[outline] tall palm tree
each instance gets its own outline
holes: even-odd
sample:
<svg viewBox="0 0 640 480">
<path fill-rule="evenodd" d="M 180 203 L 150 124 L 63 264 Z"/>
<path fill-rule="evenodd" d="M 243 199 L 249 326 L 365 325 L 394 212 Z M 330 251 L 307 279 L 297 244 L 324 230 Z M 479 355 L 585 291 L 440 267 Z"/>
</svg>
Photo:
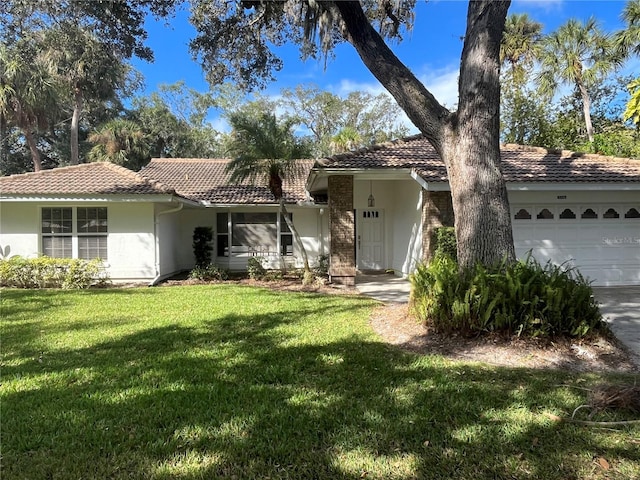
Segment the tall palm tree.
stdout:
<svg viewBox="0 0 640 480">
<path fill-rule="evenodd" d="M 42 167 L 42 162 L 36 138 L 37 131 L 46 128 L 49 123 L 51 112 L 56 110 L 56 100 L 59 96 L 60 91 L 54 79 L 50 74 L 47 68 L 38 61 L 36 50 L 31 39 L 26 38 L 10 46 L 0 43 L 0 110 L 1 122 L 5 127 L 9 124 L 13 124 L 22 130 L 32 157 L 34 171 L 40 171 Z"/>
<path fill-rule="evenodd" d="M 504 67 L 508 66 L 513 80 L 520 85 L 524 84 L 526 69 L 532 67 L 534 62 L 538 55 L 540 48 L 540 41 L 542 37 L 542 24 L 536 22 L 529 17 L 525 12 L 524 14 L 512 14 L 507 17 L 503 34 L 500 50 L 500 59 Z"/>
<path fill-rule="evenodd" d="M 293 222 L 289 216 L 284 202 L 283 183 L 295 179 L 301 172 L 299 159 L 308 158 L 311 154 L 309 145 L 295 137 L 293 133 L 293 121 L 289 120 L 279 123 L 274 114 L 261 114 L 257 116 L 249 116 L 239 113 L 230 115 L 229 122 L 232 128 L 232 136 L 229 146 L 229 152 L 233 158 L 227 167 L 231 182 L 238 183 L 247 181 L 252 184 L 265 182 L 279 205 L 279 212 L 289 228 L 304 260 L 305 282 L 310 280 L 311 276 L 307 253 Z"/>
<path fill-rule="evenodd" d="M 611 36 L 602 32 L 595 19 L 591 18 L 584 24 L 577 20 L 571 19 L 551 34 L 543 39 L 539 60 L 541 65 L 541 69 L 536 81 L 543 93 L 552 96 L 561 84 L 569 84 L 574 86 L 579 94 L 582 101 L 584 118 L 588 140 L 593 143 L 593 129 L 590 112 L 591 104 L 589 89 L 599 81 L 607 74 L 621 66 L 624 58 Z"/>
<path fill-rule="evenodd" d="M 58 26 L 44 31 L 42 35 L 42 60 L 46 62 L 52 73 L 67 90 L 67 95 L 70 99 L 72 114 L 70 129 L 70 164 L 79 164 L 79 126 L 87 98 L 104 101 L 115 97 L 117 89 L 125 84 L 126 68 L 122 61 L 107 44 L 101 41 L 87 29 L 82 28 L 70 22 L 64 22 Z"/>
</svg>

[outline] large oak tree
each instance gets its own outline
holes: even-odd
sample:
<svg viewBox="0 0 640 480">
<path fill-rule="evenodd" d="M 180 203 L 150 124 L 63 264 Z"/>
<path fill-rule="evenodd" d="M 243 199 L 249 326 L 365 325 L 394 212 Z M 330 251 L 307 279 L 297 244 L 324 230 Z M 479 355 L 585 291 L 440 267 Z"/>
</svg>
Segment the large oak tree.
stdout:
<svg viewBox="0 0 640 480">
<path fill-rule="evenodd" d="M 384 39 L 399 38 L 412 24 L 415 0 L 305 1 L 291 0 L 282 2 L 193 0 L 191 20 L 199 33 L 190 45 L 200 59 L 212 84 L 231 78 L 247 86 L 261 86 L 283 64 L 271 47 L 293 42 L 299 43 L 302 57 L 315 57 L 329 54 L 338 42 L 347 41 L 354 47 L 365 65 L 395 99 L 414 124 L 431 143 L 446 165 L 452 194 L 458 244 L 458 257 L 462 267 L 469 267 L 478 262 L 490 264 L 515 258 L 507 193 L 502 174 L 499 143 L 500 93 L 500 43 L 510 1 L 482 0 L 469 1 L 466 30 L 460 65 L 457 111 L 451 111 L 441 104 L 389 47 Z"/>
</svg>

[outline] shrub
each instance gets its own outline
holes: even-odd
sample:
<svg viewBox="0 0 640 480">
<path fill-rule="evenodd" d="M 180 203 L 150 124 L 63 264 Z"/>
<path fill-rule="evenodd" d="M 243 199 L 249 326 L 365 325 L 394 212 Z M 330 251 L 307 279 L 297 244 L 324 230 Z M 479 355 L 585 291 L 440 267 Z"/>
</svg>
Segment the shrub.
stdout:
<svg viewBox="0 0 640 480">
<path fill-rule="evenodd" d="M 0 286 L 24 288 L 56 288 L 75 289 L 86 288 L 93 285 L 103 285 L 109 281 L 101 260 L 97 259 L 88 261 L 79 259 L 53 258 L 44 256 L 31 259 L 16 256 L 5 260 L 0 260 Z"/>
<path fill-rule="evenodd" d="M 429 266 L 420 265 L 411 277 L 412 286 L 411 305 L 418 317 L 441 332 L 460 332 L 466 335 L 490 332 L 536 336 L 554 336 L 561 335 L 580 337 L 603 328 L 604 324 L 590 284 L 574 269 L 551 264 L 541 265 L 531 257 L 510 265 L 501 265 L 491 268 L 480 265 L 461 275 L 456 261 L 443 255 L 435 258 Z"/>
<path fill-rule="evenodd" d="M 434 257 L 446 256 L 456 261 L 457 261 L 457 245 L 454 227 L 439 227 L 434 230 L 433 236 L 435 244 Z"/>
<path fill-rule="evenodd" d="M 212 254 L 213 231 L 211 227 L 197 227 L 194 229 L 192 245 L 194 253 L 195 261 L 197 267 L 204 267 L 206 268 L 211 264 Z"/>
<path fill-rule="evenodd" d="M 189 274 L 189 279 L 204 281 L 212 281 L 216 280 L 221 281 L 229 279 L 228 271 L 214 264 L 209 264 L 205 266 L 196 266 Z"/>
<path fill-rule="evenodd" d="M 326 254 L 322 254 L 317 257 L 316 262 L 313 268 L 313 272 L 316 277 L 324 278 L 328 278 L 329 266 L 329 256 Z"/>
<path fill-rule="evenodd" d="M 263 264 L 263 257 L 250 257 L 248 261 L 247 270 L 249 278 L 256 280 L 260 280 L 264 278 L 267 272 Z"/>
</svg>

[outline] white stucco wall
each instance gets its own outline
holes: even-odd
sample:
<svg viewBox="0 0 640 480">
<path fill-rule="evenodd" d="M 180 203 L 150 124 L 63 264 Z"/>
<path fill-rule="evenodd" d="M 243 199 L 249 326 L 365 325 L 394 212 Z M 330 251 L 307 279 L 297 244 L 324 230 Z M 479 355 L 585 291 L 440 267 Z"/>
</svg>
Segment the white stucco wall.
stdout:
<svg viewBox="0 0 640 480">
<path fill-rule="evenodd" d="M 9 256 L 18 255 L 24 257 L 34 257 L 38 255 L 39 249 L 39 238 L 38 234 L 40 218 L 39 207 L 33 203 L 0 202 L 0 245 L 4 250 L 8 246 L 10 251 Z"/>
<path fill-rule="evenodd" d="M 40 216 L 42 207 L 63 207 L 104 206 L 108 207 L 108 257 L 106 261 L 107 271 L 113 281 L 140 281 L 153 279 L 155 275 L 154 208 L 152 203 L 122 202 L 101 203 L 97 202 L 7 202 L 0 203 L 0 246 L 10 245 L 11 255 L 20 255 L 26 257 L 35 257 L 41 252 L 40 237 Z"/>
<path fill-rule="evenodd" d="M 422 197 L 421 189 L 417 182 L 412 180 L 394 182 L 394 206 L 392 218 L 393 251 L 392 268 L 397 272 L 405 276 L 415 269 L 416 264 L 420 261 L 422 253 L 422 227 L 421 223 Z"/>
</svg>

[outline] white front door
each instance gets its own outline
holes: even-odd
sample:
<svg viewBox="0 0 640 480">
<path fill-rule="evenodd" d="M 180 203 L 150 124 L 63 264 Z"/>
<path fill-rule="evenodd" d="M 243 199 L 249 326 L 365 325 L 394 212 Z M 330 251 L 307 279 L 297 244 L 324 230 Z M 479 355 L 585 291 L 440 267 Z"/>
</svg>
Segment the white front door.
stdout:
<svg viewBox="0 0 640 480">
<path fill-rule="evenodd" d="M 384 268 L 384 244 L 383 211 L 379 209 L 358 210 L 357 239 L 357 248 L 358 268 L 362 270 L 380 270 Z"/>
</svg>

